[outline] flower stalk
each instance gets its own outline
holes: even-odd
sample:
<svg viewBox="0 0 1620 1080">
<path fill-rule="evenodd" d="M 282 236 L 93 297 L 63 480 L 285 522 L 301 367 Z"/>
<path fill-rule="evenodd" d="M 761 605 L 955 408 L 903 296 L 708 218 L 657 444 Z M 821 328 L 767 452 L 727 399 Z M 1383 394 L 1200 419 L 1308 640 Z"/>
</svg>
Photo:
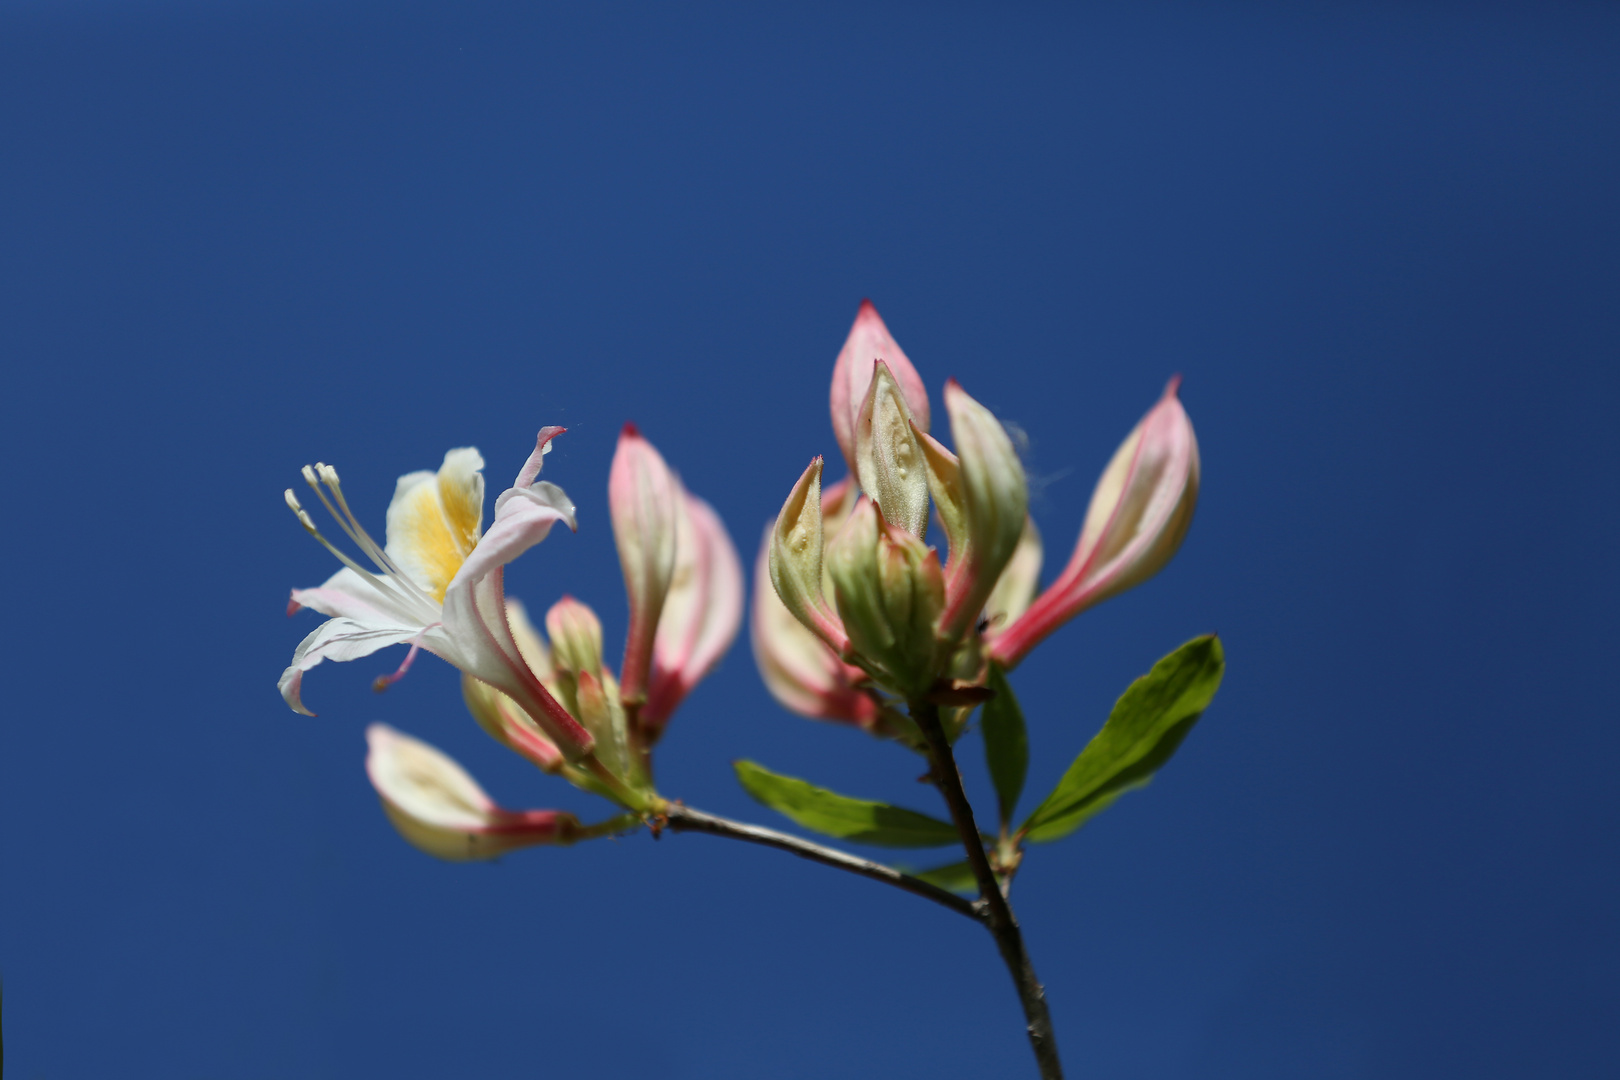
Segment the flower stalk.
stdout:
<svg viewBox="0 0 1620 1080">
<path fill-rule="evenodd" d="M 1012 978 L 1026 1017 L 1026 1031 L 1043 1080 L 1062 1080 L 1063 1075 L 1051 1018 L 1044 991 L 1024 944 L 1020 928 L 984 848 L 937 705 L 924 701 L 910 704 L 910 713 L 926 741 L 931 766 L 930 778 L 944 798 L 967 854 L 967 860 L 980 890 L 987 930 L 991 933 Z"/>
</svg>

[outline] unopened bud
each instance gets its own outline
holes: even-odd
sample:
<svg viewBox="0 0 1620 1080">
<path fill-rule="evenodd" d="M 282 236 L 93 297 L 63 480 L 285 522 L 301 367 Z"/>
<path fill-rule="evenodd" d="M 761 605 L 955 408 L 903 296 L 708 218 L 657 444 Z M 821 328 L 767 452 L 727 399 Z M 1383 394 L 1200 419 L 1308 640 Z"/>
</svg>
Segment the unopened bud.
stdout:
<svg viewBox="0 0 1620 1080">
<path fill-rule="evenodd" d="M 883 360 L 900 387 L 913 418 L 925 433 L 930 427 L 930 411 L 926 390 L 916 370 L 896 343 L 870 301 L 863 299 L 849 335 L 835 363 L 830 392 L 831 415 L 835 435 L 852 474 L 857 474 L 856 431 L 861 409 L 873 377 L 874 361 Z"/>
<path fill-rule="evenodd" d="M 382 724 L 373 724 L 368 730 L 367 772 L 391 822 L 406 840 L 427 853 L 451 861 L 490 859 L 523 847 L 545 844 L 571 844 L 581 828 L 573 814 L 551 810 L 511 811 L 499 807 L 457 763 L 437 749 Z"/>
<path fill-rule="evenodd" d="M 551 661 L 557 671 L 577 676 L 580 672 L 599 673 L 602 666 L 602 627 L 592 608 L 566 594 L 548 610 L 545 621 L 547 632 L 551 640 Z"/>
<path fill-rule="evenodd" d="M 741 621 L 744 591 L 740 561 L 723 523 L 708 503 L 683 490 L 679 523 L 676 567 L 655 636 L 653 666 L 647 701 L 639 713 L 640 726 L 650 741 L 657 738 L 673 712 L 687 694 L 714 667 L 731 644 Z"/>
<path fill-rule="evenodd" d="M 771 537 L 767 530 L 756 564 L 751 622 L 751 641 L 756 663 L 769 692 L 785 707 L 803 716 L 849 723 L 870 731 L 879 718 L 879 709 L 873 698 L 855 687 L 865 673 L 844 661 L 791 614 L 778 597 L 770 579 L 769 560 Z"/>
<path fill-rule="evenodd" d="M 880 510 L 868 499 L 863 499 L 828 549 L 828 565 L 840 617 L 849 636 L 851 653 L 870 664 L 893 690 L 913 701 L 925 693 L 938 674 L 937 620 L 944 604 L 944 578 L 935 551 L 909 532 L 885 523 Z"/>
<path fill-rule="evenodd" d="M 594 755 L 614 774 L 622 779 L 631 780 L 632 755 L 629 747 L 628 722 L 620 696 L 620 689 L 608 670 L 603 669 L 596 673 L 582 670 L 578 672 L 575 695 L 581 722 L 596 740 Z"/>
<path fill-rule="evenodd" d="M 632 424 L 624 425 L 610 471 L 609 498 L 612 522 L 628 597 L 630 618 L 621 673 L 626 700 L 639 702 L 645 699 L 655 636 L 675 565 L 680 484 L 659 453 Z"/>
<path fill-rule="evenodd" d="M 965 559 L 953 559 L 948 604 L 942 623 L 943 636 L 958 637 L 977 620 L 1000 575 L 1018 546 L 1027 516 L 1028 494 L 1025 473 L 1005 429 L 988 410 L 968 395 L 953 379 L 946 386 L 945 399 L 959 462 L 962 511 L 967 537 Z"/>
<path fill-rule="evenodd" d="M 1161 399 L 1119 447 L 1096 486 L 1075 552 L 1062 575 L 1017 619 L 990 639 L 991 656 L 1009 669 L 1057 627 L 1081 611 L 1147 580 L 1167 563 L 1183 541 L 1194 512 L 1200 480 L 1199 454 L 1192 426 L 1176 395 L 1179 379 L 1172 379 Z"/>
<path fill-rule="evenodd" d="M 862 488 L 882 510 L 886 520 L 921 539 L 927 528 L 929 488 L 924 454 L 913 431 L 914 422 L 897 382 L 884 362 L 878 360 L 856 424 L 856 472 Z"/>
</svg>

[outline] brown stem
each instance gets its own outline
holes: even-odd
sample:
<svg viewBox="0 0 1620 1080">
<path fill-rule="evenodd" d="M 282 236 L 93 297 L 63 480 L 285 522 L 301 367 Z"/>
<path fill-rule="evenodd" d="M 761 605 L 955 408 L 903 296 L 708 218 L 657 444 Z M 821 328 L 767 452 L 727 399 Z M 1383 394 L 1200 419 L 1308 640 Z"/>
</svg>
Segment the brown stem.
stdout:
<svg viewBox="0 0 1620 1080">
<path fill-rule="evenodd" d="M 732 838 L 779 849 L 816 862 L 885 883 L 930 900 L 978 922 L 986 920 L 985 910 L 981 905 L 883 864 L 864 859 L 787 834 L 713 815 L 676 803 L 670 803 L 662 810 L 669 828 L 677 832 L 696 832 Z"/>
<path fill-rule="evenodd" d="M 949 741 L 942 727 L 938 706 L 924 701 L 910 704 L 910 712 L 926 741 L 932 766 L 932 779 L 943 795 L 966 850 L 968 862 L 979 885 L 987 929 L 992 933 L 1017 990 L 1027 1020 L 1027 1033 L 1043 1080 L 1063 1080 L 1054 1032 L 1043 989 L 1035 973 L 1015 917 L 986 855 Z"/>
</svg>

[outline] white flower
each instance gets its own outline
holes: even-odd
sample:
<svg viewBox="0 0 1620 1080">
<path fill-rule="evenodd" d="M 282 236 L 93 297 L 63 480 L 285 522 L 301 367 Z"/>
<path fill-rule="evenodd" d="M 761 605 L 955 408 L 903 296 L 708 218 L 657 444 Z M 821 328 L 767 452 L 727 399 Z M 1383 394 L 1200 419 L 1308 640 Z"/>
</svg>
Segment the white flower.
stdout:
<svg viewBox="0 0 1620 1080">
<path fill-rule="evenodd" d="M 525 661 L 510 628 L 503 588 L 503 566 L 543 539 L 558 520 L 576 529 L 574 506 L 559 487 L 536 479 L 550 442 L 563 428 L 542 428 L 534 450 L 512 486 L 498 497 L 490 530 L 482 533 L 483 461 L 476 448 L 451 449 L 438 472 L 415 472 L 400 478 L 387 514 L 386 546 L 379 546 L 357 521 L 344 498 L 335 469 L 322 463 L 304 470 L 305 479 L 374 569 L 344 554 L 321 534 L 289 488 L 285 498 L 307 531 L 341 559 L 345 567 L 318 588 L 293 590 L 290 612 L 304 606 L 332 617 L 302 641 L 278 684 L 285 699 L 294 710 L 312 716 L 300 699 L 303 673 L 327 659 L 342 661 L 364 657 L 388 645 L 410 643 L 411 651 L 397 672 L 378 681 L 385 684 L 404 675 L 418 649 L 425 649 L 514 699 L 571 761 L 591 751 L 593 738 L 549 693 Z"/>
</svg>

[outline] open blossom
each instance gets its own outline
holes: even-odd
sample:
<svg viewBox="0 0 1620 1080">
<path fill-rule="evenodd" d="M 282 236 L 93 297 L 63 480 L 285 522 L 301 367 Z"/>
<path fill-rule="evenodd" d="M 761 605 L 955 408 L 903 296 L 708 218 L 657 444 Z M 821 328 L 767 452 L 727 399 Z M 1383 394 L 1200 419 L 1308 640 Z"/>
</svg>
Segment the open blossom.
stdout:
<svg viewBox="0 0 1620 1080">
<path fill-rule="evenodd" d="M 1179 379 L 1171 379 L 1161 399 L 1124 440 L 1098 481 L 1074 552 L 1066 569 L 1018 618 L 988 634 L 990 656 L 1007 669 L 1017 664 L 1035 645 L 1076 614 L 1149 579 L 1166 564 L 1179 547 L 1189 528 L 1197 499 L 1200 476 L 1199 452 L 1190 420 L 1177 397 Z"/>
<path fill-rule="evenodd" d="M 381 723 L 369 726 L 366 770 L 391 822 L 406 839 L 421 850 L 446 860 L 461 861 L 496 858 L 506 852 L 534 845 L 572 843 L 582 830 L 579 821 L 570 813 L 551 810 L 509 811 L 498 806 L 461 766 L 437 749 Z"/>
<path fill-rule="evenodd" d="M 512 630 L 503 589 L 503 567 L 545 537 L 557 521 L 575 529 L 574 506 L 558 486 L 537 479 L 544 455 L 561 428 L 544 428 L 512 487 L 498 496 L 491 528 L 483 532 L 483 460 L 474 448 L 451 450 L 438 472 L 416 472 L 400 478 L 387 515 L 386 545 L 378 545 L 348 509 L 335 469 L 322 464 L 305 470 L 305 479 L 372 567 L 343 554 L 321 534 L 289 488 L 286 499 L 306 529 L 336 555 L 345 567 L 318 588 L 293 590 L 290 612 L 304 606 L 331 617 L 302 641 L 278 685 L 293 710 L 309 715 L 301 700 L 302 674 L 325 660 L 353 660 L 395 643 L 412 646 L 402 667 L 384 682 L 403 676 L 419 648 L 432 652 L 516 701 L 567 759 L 576 760 L 591 751 L 593 738 L 554 698 L 527 663 Z"/>
</svg>

